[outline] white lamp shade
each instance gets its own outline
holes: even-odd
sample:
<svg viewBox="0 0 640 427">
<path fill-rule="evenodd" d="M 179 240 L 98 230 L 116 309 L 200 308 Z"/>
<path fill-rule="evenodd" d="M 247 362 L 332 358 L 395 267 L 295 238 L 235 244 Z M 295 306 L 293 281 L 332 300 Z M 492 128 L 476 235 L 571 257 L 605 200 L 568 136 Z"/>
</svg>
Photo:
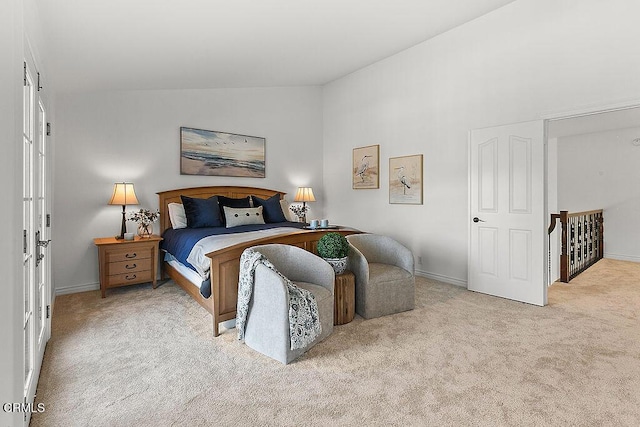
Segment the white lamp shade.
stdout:
<svg viewBox="0 0 640 427">
<path fill-rule="evenodd" d="M 139 204 L 138 200 L 136 196 L 133 183 L 124 183 L 115 183 L 112 197 L 109 203 L 111 205 L 135 205 Z"/>
<path fill-rule="evenodd" d="M 297 190 L 294 200 L 296 202 L 316 202 L 315 198 L 313 194 L 312 188 L 308 187 L 299 187 Z"/>
</svg>

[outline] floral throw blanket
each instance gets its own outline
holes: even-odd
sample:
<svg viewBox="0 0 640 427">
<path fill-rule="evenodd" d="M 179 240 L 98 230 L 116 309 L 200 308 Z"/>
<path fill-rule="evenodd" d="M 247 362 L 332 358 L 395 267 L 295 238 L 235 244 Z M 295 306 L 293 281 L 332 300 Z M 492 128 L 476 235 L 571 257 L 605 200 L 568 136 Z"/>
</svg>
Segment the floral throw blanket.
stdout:
<svg viewBox="0 0 640 427">
<path fill-rule="evenodd" d="M 321 334 L 322 330 L 318 315 L 317 301 L 312 293 L 296 286 L 288 279 L 276 270 L 274 265 L 261 253 L 248 247 L 242 254 L 240 260 L 240 269 L 236 318 L 236 325 L 239 340 L 243 340 L 249 305 L 253 294 L 255 271 L 258 265 L 263 265 L 271 269 L 283 279 L 287 286 L 289 298 L 289 328 L 291 348 L 293 350 L 307 347 Z"/>
</svg>

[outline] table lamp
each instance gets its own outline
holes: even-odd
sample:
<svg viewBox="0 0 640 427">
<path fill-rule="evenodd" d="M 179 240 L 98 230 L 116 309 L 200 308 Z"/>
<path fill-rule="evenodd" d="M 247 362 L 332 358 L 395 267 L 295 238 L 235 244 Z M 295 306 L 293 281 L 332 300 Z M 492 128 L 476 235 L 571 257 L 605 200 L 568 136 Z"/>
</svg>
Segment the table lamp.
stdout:
<svg viewBox="0 0 640 427">
<path fill-rule="evenodd" d="M 121 182 L 123 183 L 115 183 L 112 197 L 108 204 L 113 205 L 122 205 L 122 217 L 121 232 L 119 236 L 116 236 L 116 239 L 124 239 L 124 235 L 126 232 L 126 226 L 125 209 L 126 205 L 135 205 L 139 204 L 138 200 L 136 196 L 133 183 Z"/>
<path fill-rule="evenodd" d="M 302 202 L 303 204 L 301 220 L 306 223 L 306 210 L 307 212 L 306 202 L 316 202 L 315 198 L 313 194 L 312 188 L 308 187 L 298 187 L 294 200 L 296 202 Z"/>
</svg>

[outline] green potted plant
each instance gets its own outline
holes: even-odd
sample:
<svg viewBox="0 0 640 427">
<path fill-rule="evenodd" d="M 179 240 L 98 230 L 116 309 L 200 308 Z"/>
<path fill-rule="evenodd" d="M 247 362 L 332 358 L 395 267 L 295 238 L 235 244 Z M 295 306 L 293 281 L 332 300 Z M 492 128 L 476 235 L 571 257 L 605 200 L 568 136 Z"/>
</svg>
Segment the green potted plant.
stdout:
<svg viewBox="0 0 640 427">
<path fill-rule="evenodd" d="M 317 245 L 317 251 L 320 256 L 332 266 L 336 274 L 341 274 L 346 270 L 347 262 L 347 257 L 349 249 L 349 244 L 346 238 L 341 234 L 334 232 L 329 232 L 320 238 Z"/>
</svg>

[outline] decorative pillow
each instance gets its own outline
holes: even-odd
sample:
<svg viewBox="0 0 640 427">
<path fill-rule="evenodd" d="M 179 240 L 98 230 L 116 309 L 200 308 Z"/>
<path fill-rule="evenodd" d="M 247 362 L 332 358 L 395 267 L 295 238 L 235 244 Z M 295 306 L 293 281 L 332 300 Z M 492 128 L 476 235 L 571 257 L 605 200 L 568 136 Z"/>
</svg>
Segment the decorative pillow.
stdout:
<svg viewBox="0 0 640 427">
<path fill-rule="evenodd" d="M 187 227 L 187 219 L 184 207 L 184 205 L 179 203 L 169 203 L 168 208 L 170 221 L 173 229 L 179 229 Z"/>
<path fill-rule="evenodd" d="M 267 199 L 262 199 L 256 196 L 251 196 L 255 206 L 263 206 L 263 211 L 264 219 L 266 223 L 278 223 L 287 221 L 283 212 L 280 202 L 280 196 L 281 195 L 277 194 Z"/>
<path fill-rule="evenodd" d="M 231 198 L 223 196 L 217 196 L 219 205 L 220 215 L 223 225 L 226 221 L 225 216 L 224 207 L 239 208 L 247 208 L 251 207 L 250 197 L 248 196 L 244 198 Z"/>
<path fill-rule="evenodd" d="M 222 208 L 225 210 L 226 224 L 226 228 L 230 228 L 242 225 L 257 224 L 264 224 L 263 211 L 263 207 L 261 206 L 254 208 L 231 208 L 226 206 Z"/>
<path fill-rule="evenodd" d="M 185 196 L 181 196 L 186 216 L 188 228 L 221 227 L 222 225 L 219 215 L 218 196 L 213 196 L 207 199 L 193 198 Z"/>
<path fill-rule="evenodd" d="M 290 203 L 286 200 L 281 198 L 280 202 L 281 208 L 284 215 L 287 221 L 292 222 L 297 222 L 298 220 L 294 213 L 289 209 Z"/>
</svg>

